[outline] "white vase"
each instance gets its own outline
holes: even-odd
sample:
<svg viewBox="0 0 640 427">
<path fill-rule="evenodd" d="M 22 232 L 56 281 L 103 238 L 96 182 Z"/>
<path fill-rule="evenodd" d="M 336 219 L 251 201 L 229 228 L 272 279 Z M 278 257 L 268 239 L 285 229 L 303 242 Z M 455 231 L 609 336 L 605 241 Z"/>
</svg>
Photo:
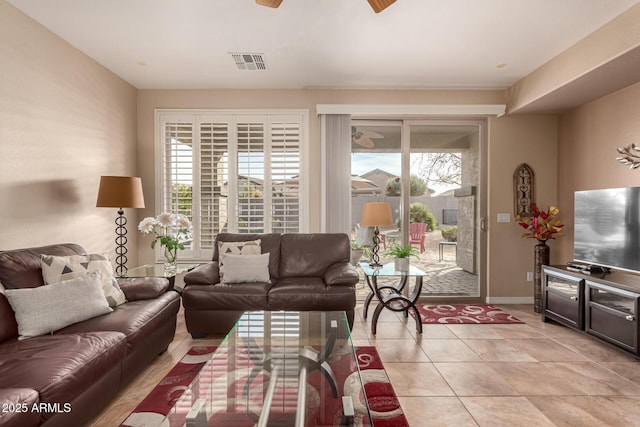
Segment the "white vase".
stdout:
<svg viewBox="0 0 640 427">
<path fill-rule="evenodd" d="M 394 260 L 395 270 L 398 271 L 408 271 L 410 266 L 410 260 L 407 256 L 406 258 L 395 258 Z"/>
</svg>

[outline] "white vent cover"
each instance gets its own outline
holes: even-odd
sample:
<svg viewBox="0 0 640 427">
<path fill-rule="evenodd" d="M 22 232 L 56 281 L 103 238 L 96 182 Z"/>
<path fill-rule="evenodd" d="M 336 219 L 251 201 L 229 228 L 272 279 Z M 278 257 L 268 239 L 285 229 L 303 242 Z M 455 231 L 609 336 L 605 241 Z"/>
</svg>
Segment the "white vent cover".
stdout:
<svg viewBox="0 0 640 427">
<path fill-rule="evenodd" d="M 232 56 L 239 70 L 266 70 L 267 68 L 265 60 L 263 54 L 259 53 L 231 53 Z"/>
</svg>

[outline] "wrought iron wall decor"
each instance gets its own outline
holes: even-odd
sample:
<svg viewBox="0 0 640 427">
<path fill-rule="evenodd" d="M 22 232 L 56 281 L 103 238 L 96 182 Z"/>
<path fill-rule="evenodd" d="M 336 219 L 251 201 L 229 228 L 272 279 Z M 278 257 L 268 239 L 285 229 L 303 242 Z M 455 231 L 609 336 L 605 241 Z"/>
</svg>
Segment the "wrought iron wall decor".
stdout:
<svg viewBox="0 0 640 427">
<path fill-rule="evenodd" d="M 526 217 L 531 216 L 531 204 L 535 202 L 535 176 L 532 168 L 524 162 L 515 169 L 513 177 L 515 212 L 516 216 Z"/>
<path fill-rule="evenodd" d="M 617 148 L 617 152 L 622 156 L 616 158 L 617 161 L 630 167 L 630 169 L 636 169 L 640 167 L 640 147 L 635 145 L 636 144 L 632 144 L 625 147 Z"/>
</svg>

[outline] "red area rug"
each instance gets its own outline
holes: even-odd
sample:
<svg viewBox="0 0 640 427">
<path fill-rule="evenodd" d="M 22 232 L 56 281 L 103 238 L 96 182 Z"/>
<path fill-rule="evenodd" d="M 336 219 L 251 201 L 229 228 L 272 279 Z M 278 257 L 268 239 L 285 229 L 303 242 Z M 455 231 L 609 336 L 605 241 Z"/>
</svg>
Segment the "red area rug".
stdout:
<svg viewBox="0 0 640 427">
<path fill-rule="evenodd" d="M 174 408 L 178 402 L 191 401 L 187 387 L 201 371 L 200 386 L 208 387 L 211 383 L 220 380 L 227 382 L 226 372 L 216 372 L 215 366 L 205 365 L 210 353 L 214 352 L 217 347 L 194 347 L 187 354 L 163 379 L 134 410 L 120 426 L 124 427 L 183 426 L 190 406 Z M 400 427 L 409 426 L 375 347 L 356 347 L 359 370 L 365 384 L 365 391 L 375 427 Z M 370 426 L 370 422 L 362 417 L 363 397 L 353 386 L 350 375 L 355 374 L 355 365 L 353 372 L 335 372 L 337 377 L 347 379 L 338 385 L 341 394 L 352 395 L 356 412 L 354 426 Z M 331 425 L 338 425 L 342 415 L 341 402 L 335 398 L 335 403 L 322 405 L 321 413 L 306 421 L 308 426 Z M 214 416 L 209 422 L 209 426 L 254 426 L 257 419 L 239 411 L 236 418 L 230 421 L 227 415 L 224 422 Z M 313 372 L 308 375 L 308 389 L 320 392 L 330 392 L 328 387 L 323 387 L 324 380 L 318 372 Z M 286 425 L 292 415 L 290 407 L 279 416 L 278 425 Z M 251 383 L 257 390 L 262 391 L 266 378 L 257 377 Z M 246 379 L 248 372 L 244 372 L 239 375 L 237 370 L 233 381 Z M 172 410 L 175 415 L 168 422 L 163 420 Z M 244 411 L 251 415 L 250 407 L 244 406 Z M 239 385 L 247 384 L 245 380 Z M 345 355 L 337 357 L 349 357 Z M 295 407 L 295 395 L 293 401 Z"/>
<path fill-rule="evenodd" d="M 462 304 L 443 304 L 439 305 L 417 305 L 418 309 L 422 317 L 422 324 L 513 324 L 524 323 L 515 317 L 495 306 L 483 304 L 468 305 Z"/>
</svg>

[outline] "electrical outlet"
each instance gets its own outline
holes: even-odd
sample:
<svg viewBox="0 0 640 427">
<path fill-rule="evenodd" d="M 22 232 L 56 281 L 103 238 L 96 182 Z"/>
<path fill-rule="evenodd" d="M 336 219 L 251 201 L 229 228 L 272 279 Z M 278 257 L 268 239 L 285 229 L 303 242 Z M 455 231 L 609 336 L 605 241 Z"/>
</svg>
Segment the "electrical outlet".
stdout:
<svg viewBox="0 0 640 427">
<path fill-rule="evenodd" d="M 533 280 L 533 272 L 527 272 L 527 282 L 532 282 Z"/>
</svg>

